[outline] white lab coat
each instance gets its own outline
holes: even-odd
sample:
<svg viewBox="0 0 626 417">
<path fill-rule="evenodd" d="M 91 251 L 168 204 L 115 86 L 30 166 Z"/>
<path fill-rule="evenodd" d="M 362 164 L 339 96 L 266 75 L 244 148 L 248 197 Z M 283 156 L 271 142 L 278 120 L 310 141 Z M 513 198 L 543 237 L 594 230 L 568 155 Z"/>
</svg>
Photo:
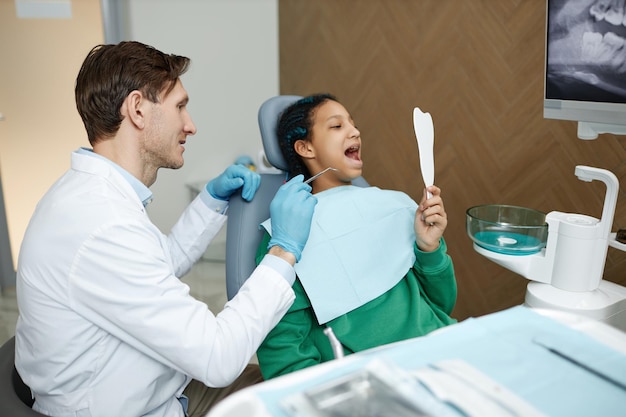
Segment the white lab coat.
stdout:
<svg viewBox="0 0 626 417">
<path fill-rule="evenodd" d="M 209 311 L 206 305 L 190 296 L 188 286 L 179 280 L 203 254 L 208 244 L 225 222 L 226 216 L 213 212 L 198 197 L 193 201 L 167 237 L 151 223 L 135 191 L 119 172 L 105 161 L 75 152 L 70 170 L 54 184 L 38 205 L 26 232 L 19 258 L 17 285 L 19 316 L 16 331 L 16 368 L 35 396 L 35 410 L 54 416 L 122 417 L 127 416 L 183 416 L 182 408 L 177 399 L 191 378 L 216 387 L 228 385 L 239 375 L 267 333 L 287 311 L 294 298 L 289 282 L 275 269 L 262 263 L 234 298 L 217 317 Z"/>
</svg>

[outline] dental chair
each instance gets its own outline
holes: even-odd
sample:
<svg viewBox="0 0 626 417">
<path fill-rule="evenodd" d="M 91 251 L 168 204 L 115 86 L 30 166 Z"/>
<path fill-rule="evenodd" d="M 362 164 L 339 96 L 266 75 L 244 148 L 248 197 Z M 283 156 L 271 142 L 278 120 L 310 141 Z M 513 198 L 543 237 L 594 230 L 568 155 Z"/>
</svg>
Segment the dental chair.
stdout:
<svg viewBox="0 0 626 417">
<path fill-rule="evenodd" d="M 23 417 L 46 417 L 43 415 L 31 409 L 33 401 L 29 387 L 24 383 L 15 368 L 14 362 L 15 358 L 15 338 L 11 337 L 0 349 L 0 416 Z"/>
<path fill-rule="evenodd" d="M 280 115 L 288 106 L 298 100 L 302 96 L 288 95 L 279 95 L 266 100 L 261 106 L 258 113 L 258 121 L 264 150 L 267 161 L 282 172 L 277 174 L 261 174 L 261 184 L 252 201 L 248 202 L 242 199 L 240 192 L 233 194 L 229 201 L 226 243 L 226 285 L 228 300 L 232 299 L 257 266 L 255 260 L 257 249 L 263 237 L 263 232 L 258 226 L 269 217 L 269 205 L 280 186 L 285 182 L 288 166 L 279 147 L 276 129 Z M 370 186 L 364 178 L 360 177 L 353 181 L 354 185 L 366 187 Z"/>
</svg>

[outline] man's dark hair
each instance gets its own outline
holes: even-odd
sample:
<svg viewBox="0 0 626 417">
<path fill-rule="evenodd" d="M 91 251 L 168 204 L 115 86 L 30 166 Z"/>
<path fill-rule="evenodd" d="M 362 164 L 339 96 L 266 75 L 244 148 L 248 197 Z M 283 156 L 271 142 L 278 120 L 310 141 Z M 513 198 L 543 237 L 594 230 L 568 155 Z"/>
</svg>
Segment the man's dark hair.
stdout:
<svg viewBox="0 0 626 417">
<path fill-rule="evenodd" d="M 153 47 L 135 41 L 109 45 L 98 45 L 90 51 L 83 63 L 76 80 L 75 91 L 76 106 L 86 128 L 89 141 L 92 145 L 99 140 L 110 137 L 116 133 L 122 121 L 120 110 L 123 102 L 132 91 L 137 90 L 152 102 L 158 102 L 161 93 L 168 94 L 174 87 L 179 77 L 187 71 L 190 63 L 189 58 L 161 52 Z"/>
</svg>

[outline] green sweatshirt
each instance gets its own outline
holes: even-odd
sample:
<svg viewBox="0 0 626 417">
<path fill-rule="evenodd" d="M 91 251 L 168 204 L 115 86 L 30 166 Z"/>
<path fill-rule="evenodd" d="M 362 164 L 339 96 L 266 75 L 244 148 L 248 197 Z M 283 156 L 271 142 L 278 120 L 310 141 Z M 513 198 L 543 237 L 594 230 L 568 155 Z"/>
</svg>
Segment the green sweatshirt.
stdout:
<svg viewBox="0 0 626 417">
<path fill-rule="evenodd" d="M 362 306 L 323 325 L 318 324 L 306 293 L 300 281 L 296 279 L 293 288 L 296 297 L 294 303 L 284 317 L 268 335 L 256 353 L 264 379 L 268 379 L 334 359 L 333 352 L 327 336 L 323 332 L 326 326 L 332 327 L 334 333 L 343 346 L 345 355 L 382 345 L 423 335 L 457 321 L 449 316 L 455 306 L 457 291 L 453 265 L 442 237 L 439 249 L 433 252 L 421 252 L 414 243 L 416 262 L 401 281 L 390 290 Z M 266 253 L 270 236 L 266 233 L 257 252 L 257 264 Z"/>
</svg>

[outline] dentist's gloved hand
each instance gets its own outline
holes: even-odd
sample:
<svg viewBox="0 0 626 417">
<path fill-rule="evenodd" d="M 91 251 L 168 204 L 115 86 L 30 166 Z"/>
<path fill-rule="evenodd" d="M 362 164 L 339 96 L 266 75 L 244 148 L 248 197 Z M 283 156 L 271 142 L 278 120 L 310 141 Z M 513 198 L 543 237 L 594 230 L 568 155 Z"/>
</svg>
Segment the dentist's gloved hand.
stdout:
<svg viewBox="0 0 626 417">
<path fill-rule="evenodd" d="M 311 186 L 303 183 L 304 175 L 298 175 L 285 184 L 281 186 L 270 204 L 270 211 L 272 235 L 268 245 L 269 250 L 272 246 L 278 246 L 294 255 L 297 263 L 300 260 L 302 251 L 309 236 L 311 224 L 314 208 L 317 203 L 317 198 L 311 194 Z"/>
<path fill-rule="evenodd" d="M 206 188 L 210 195 L 218 200 L 228 201 L 231 195 L 240 188 L 242 187 L 242 197 L 247 201 L 251 200 L 259 187 L 261 179 L 260 175 L 254 172 L 242 165 L 236 164 L 230 166 L 219 176 L 208 182 Z"/>
</svg>

